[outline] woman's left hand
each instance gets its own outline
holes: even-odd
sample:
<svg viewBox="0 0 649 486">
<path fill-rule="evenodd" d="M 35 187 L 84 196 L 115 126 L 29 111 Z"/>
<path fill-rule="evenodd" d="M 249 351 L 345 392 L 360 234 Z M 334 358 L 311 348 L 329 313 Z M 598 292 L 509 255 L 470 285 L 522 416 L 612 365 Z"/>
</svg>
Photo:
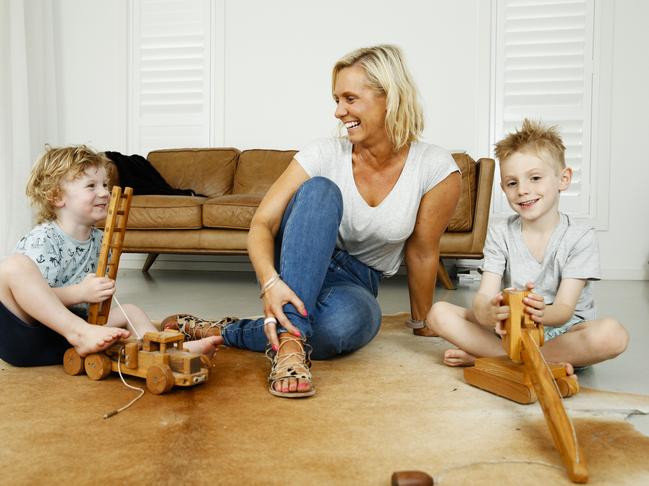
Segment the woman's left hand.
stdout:
<svg viewBox="0 0 649 486">
<path fill-rule="evenodd" d="M 533 282 L 528 282 L 526 285 L 527 290 L 531 292 L 528 296 L 523 299 L 523 303 L 526 305 L 525 310 L 531 317 L 533 321 L 539 324 L 543 325 L 543 321 L 544 313 L 545 308 L 544 297 L 538 294 L 532 292 L 535 286 Z"/>
<path fill-rule="evenodd" d="M 301 336 L 299 329 L 293 325 L 283 311 L 283 305 L 290 303 L 304 316 L 308 315 L 306 309 L 303 303 L 290 287 L 286 283 L 280 279 L 277 283 L 270 288 L 263 294 L 264 314 L 266 318 L 264 326 L 264 331 L 272 348 L 277 351 L 279 345 L 279 341 L 277 333 L 277 326 L 280 325 L 290 333 L 300 338 Z"/>
</svg>

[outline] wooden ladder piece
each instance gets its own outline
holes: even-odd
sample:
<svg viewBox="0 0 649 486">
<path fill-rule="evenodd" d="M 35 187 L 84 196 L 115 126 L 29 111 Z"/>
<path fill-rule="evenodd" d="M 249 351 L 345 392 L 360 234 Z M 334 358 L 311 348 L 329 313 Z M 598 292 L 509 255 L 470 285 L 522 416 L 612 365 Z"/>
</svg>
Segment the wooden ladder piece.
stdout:
<svg viewBox="0 0 649 486">
<path fill-rule="evenodd" d="M 104 231 L 96 275 L 100 277 L 107 276 L 116 281 L 119 262 L 121 255 L 133 190 L 129 187 L 124 188 L 123 194 L 121 187 L 113 186 L 111 198 L 104 227 Z M 88 322 L 92 324 L 106 325 L 112 301 L 112 296 L 103 302 L 90 304 L 88 312 Z"/>
<path fill-rule="evenodd" d="M 554 442 L 570 478 L 573 482 L 584 483 L 589 480 L 584 456 L 580 449 L 572 423 L 567 415 L 561 398 L 573 395 L 579 391 L 578 381 L 574 375 L 568 376 L 563 365 L 548 366 L 539 349 L 543 344 L 543 326 L 534 322 L 529 315 L 525 313 L 523 300 L 530 292 L 508 289 L 503 292 L 505 306 L 510 306 L 510 315 L 505 324 L 506 334 L 501 342 L 508 356 L 497 358 L 477 358 L 474 367 L 465 368 L 464 376 L 467 383 L 520 403 L 527 404 L 538 400 Z"/>
</svg>

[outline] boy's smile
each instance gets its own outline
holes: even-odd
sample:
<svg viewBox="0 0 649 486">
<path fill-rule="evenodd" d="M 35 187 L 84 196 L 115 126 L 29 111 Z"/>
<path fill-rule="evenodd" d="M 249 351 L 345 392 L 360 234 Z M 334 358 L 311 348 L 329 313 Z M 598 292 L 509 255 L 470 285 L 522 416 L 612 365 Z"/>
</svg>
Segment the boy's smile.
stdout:
<svg viewBox="0 0 649 486">
<path fill-rule="evenodd" d="M 561 170 L 551 162 L 543 160 L 533 153 L 521 152 L 516 152 L 500 163 L 501 179 L 501 186 L 508 200 L 510 207 L 526 221 L 538 221 L 543 220 L 547 217 L 553 218 L 558 214 L 559 194 L 569 186 L 572 172 L 569 168 Z"/>
</svg>

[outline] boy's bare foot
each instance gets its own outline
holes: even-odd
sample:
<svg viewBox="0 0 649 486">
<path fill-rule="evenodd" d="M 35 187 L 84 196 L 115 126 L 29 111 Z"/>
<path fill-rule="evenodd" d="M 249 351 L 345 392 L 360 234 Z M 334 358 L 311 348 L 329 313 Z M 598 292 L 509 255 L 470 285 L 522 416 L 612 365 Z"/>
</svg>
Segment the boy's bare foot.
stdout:
<svg viewBox="0 0 649 486">
<path fill-rule="evenodd" d="M 280 344 L 275 361 L 281 363 L 284 368 L 292 367 L 298 371 L 309 371 L 305 362 L 305 356 L 304 351 L 299 340 L 285 333 L 279 335 Z M 297 392 L 301 393 L 310 391 L 312 387 L 310 380 L 291 378 L 277 380 L 273 385 L 273 389 L 278 392 L 287 393 Z"/>
<path fill-rule="evenodd" d="M 128 330 L 114 327 L 94 325 L 87 323 L 79 327 L 79 330 L 71 337 L 68 340 L 73 346 L 77 352 L 81 357 L 104 350 L 117 341 L 128 338 L 130 334 Z"/>
<path fill-rule="evenodd" d="M 445 351 L 443 361 L 445 365 L 454 367 L 463 366 L 472 366 L 475 362 L 475 357 L 472 355 L 460 349 L 449 349 Z"/>
<path fill-rule="evenodd" d="M 193 341 L 186 341 L 183 346 L 185 350 L 193 353 L 202 354 L 206 356 L 211 358 L 217 350 L 219 345 L 223 344 L 223 338 L 219 336 L 210 336 L 205 338 Z"/>
<path fill-rule="evenodd" d="M 560 362 L 555 364 L 561 365 L 562 365 L 565 367 L 567 376 L 575 375 L 574 374 L 574 368 L 571 363 L 565 362 Z M 555 363 L 547 363 L 549 364 L 553 364 Z"/>
</svg>

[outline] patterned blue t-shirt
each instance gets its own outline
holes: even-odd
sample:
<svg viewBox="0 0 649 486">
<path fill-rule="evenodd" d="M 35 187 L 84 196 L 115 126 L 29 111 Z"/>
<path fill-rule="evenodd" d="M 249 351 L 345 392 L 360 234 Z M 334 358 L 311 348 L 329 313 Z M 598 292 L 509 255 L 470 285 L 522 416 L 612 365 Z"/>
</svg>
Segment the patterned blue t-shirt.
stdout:
<svg viewBox="0 0 649 486">
<path fill-rule="evenodd" d="M 88 273 L 96 271 L 101 245 L 102 231 L 95 228 L 92 229 L 89 239 L 85 241 L 76 240 L 68 235 L 53 221 L 49 221 L 36 226 L 18 242 L 15 251 L 31 258 L 36 264 L 50 287 L 63 287 L 80 283 Z M 87 315 L 88 303 L 72 305 L 70 310 L 85 318 Z"/>
</svg>

